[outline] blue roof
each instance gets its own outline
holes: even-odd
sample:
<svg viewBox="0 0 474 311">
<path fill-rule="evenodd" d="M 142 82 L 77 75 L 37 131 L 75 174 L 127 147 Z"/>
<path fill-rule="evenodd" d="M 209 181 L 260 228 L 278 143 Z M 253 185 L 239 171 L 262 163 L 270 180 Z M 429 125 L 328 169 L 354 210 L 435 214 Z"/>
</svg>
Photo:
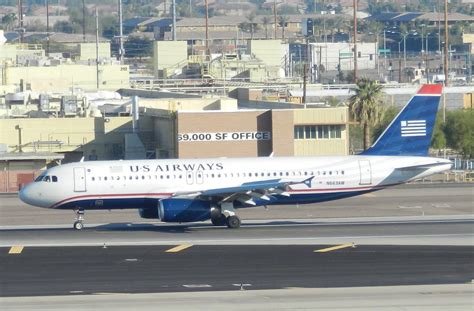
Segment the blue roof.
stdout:
<svg viewBox="0 0 474 311">
<path fill-rule="evenodd" d="M 123 22 L 123 27 L 133 27 L 131 28 L 137 27 L 138 24 L 149 19 L 149 17 L 136 17 L 134 18 L 128 19 L 124 21 Z"/>
<path fill-rule="evenodd" d="M 392 21 L 403 22 L 408 22 L 413 20 L 422 15 L 424 14 L 422 13 L 404 13 L 406 14 L 402 14 L 392 19 Z"/>
</svg>

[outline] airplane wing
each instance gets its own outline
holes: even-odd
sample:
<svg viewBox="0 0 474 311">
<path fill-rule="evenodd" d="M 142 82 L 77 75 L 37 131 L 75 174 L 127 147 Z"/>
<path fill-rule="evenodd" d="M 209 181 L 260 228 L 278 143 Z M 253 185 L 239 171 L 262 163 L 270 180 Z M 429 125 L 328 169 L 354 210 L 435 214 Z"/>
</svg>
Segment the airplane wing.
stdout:
<svg viewBox="0 0 474 311">
<path fill-rule="evenodd" d="M 189 192 L 176 192 L 170 197 L 172 198 L 212 199 L 221 202 L 239 201 L 245 204 L 254 206 L 258 204 L 254 201 L 258 199 L 269 202 L 273 199 L 272 195 L 278 195 L 289 196 L 288 192 L 290 185 L 300 184 L 304 184 L 308 187 L 311 187 L 311 182 L 314 176 L 308 178 L 292 179 L 272 179 L 253 182 L 242 183 L 241 185 L 229 187 L 218 188 Z"/>
</svg>

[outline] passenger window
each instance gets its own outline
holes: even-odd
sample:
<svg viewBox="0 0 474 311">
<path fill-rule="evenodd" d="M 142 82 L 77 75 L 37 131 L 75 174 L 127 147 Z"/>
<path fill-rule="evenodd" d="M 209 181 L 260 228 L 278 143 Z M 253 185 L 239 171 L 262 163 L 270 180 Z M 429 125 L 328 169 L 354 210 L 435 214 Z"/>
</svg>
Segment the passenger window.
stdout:
<svg viewBox="0 0 474 311">
<path fill-rule="evenodd" d="M 58 180 L 57 176 L 52 176 L 52 180 L 53 182 L 57 182 Z"/>
<path fill-rule="evenodd" d="M 90 178 L 93 180 L 91 181 L 95 181 L 95 177 Z"/>
<path fill-rule="evenodd" d="M 104 177 L 104 181 L 107 181 L 107 177 Z"/>
</svg>

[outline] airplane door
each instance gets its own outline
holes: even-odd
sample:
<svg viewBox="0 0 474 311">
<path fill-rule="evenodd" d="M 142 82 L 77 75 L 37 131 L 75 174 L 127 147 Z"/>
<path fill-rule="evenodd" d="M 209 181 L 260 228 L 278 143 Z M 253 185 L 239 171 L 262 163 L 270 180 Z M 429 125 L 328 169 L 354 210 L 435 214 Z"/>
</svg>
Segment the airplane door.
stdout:
<svg viewBox="0 0 474 311">
<path fill-rule="evenodd" d="M 198 184 L 202 184 L 203 182 L 203 175 L 204 175 L 202 171 L 197 171 L 196 174 L 196 183 Z"/>
<path fill-rule="evenodd" d="M 86 190 L 86 179 L 85 168 L 79 167 L 80 168 L 75 168 L 73 169 L 74 179 L 74 191 L 77 192 L 85 192 Z"/>
<path fill-rule="evenodd" d="M 359 160 L 360 178 L 360 185 L 368 185 L 372 184 L 372 178 L 370 161 L 368 160 Z"/>
<path fill-rule="evenodd" d="M 190 185 L 194 183 L 194 175 L 192 171 L 188 171 L 187 173 L 186 171 L 186 181 L 188 185 Z"/>
</svg>

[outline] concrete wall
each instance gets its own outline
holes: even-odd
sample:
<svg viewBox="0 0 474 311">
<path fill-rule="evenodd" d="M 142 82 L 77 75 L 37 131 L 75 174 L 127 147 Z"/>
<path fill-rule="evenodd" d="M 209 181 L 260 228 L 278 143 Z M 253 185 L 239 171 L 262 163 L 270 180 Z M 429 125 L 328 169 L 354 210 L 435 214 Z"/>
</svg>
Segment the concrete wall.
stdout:
<svg viewBox="0 0 474 311">
<path fill-rule="evenodd" d="M 96 90 L 96 65 L 57 65 L 59 66 L 41 67 L 7 67 L 2 68 L 2 85 L 9 85 L 7 84 L 19 85 L 21 80 L 31 85 L 31 90 L 36 91 L 50 91 L 55 92 L 68 91 L 72 86 L 86 90 Z M 129 88 L 129 67 L 125 65 L 99 65 L 99 88 L 106 90 L 116 90 L 120 88 Z"/>
<path fill-rule="evenodd" d="M 288 44 L 282 44 L 281 40 L 248 40 L 249 49 L 250 53 L 262 61 L 268 66 L 276 66 L 280 67 L 282 65 L 284 57 L 288 52 Z"/>
<path fill-rule="evenodd" d="M 96 58 L 96 44 L 94 43 L 81 43 L 77 45 L 77 48 L 79 52 L 79 60 L 95 60 Z M 111 54 L 110 43 L 108 42 L 102 42 L 98 44 L 99 59 L 107 58 L 111 58 Z"/>
<path fill-rule="evenodd" d="M 155 77 L 161 78 L 163 74 L 163 70 L 174 67 L 177 64 L 187 60 L 187 41 L 155 41 L 153 47 L 154 54 L 153 55 L 153 64 Z M 179 69 L 182 67 L 181 65 Z"/>
</svg>

